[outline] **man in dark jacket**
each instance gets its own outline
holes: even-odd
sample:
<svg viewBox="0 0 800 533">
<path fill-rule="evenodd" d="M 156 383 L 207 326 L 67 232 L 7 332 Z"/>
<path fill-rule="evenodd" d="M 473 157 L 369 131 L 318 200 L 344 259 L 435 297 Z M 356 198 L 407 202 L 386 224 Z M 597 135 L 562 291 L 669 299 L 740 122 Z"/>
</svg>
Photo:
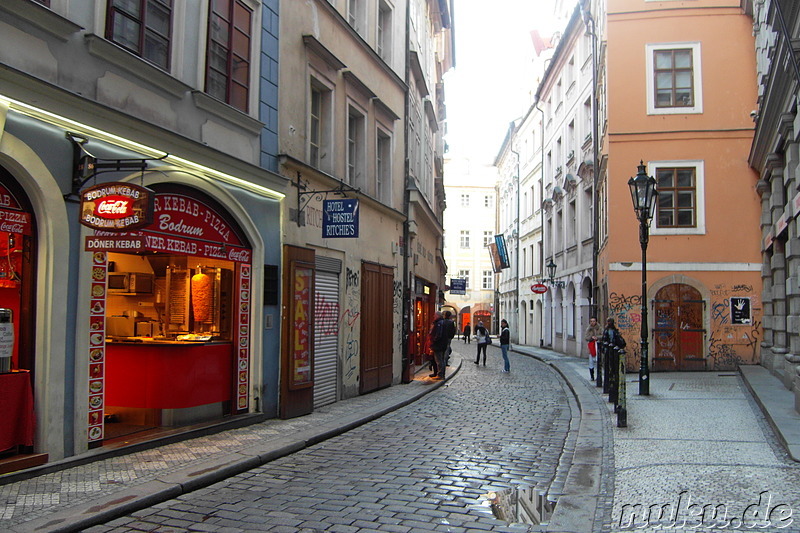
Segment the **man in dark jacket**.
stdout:
<svg viewBox="0 0 800 533">
<path fill-rule="evenodd" d="M 430 376 L 439 379 L 444 379 L 446 368 L 446 352 L 449 342 L 445 332 L 445 321 L 441 312 L 435 312 L 434 319 L 430 334 L 430 343 L 436 365 L 436 375 Z"/>
<path fill-rule="evenodd" d="M 445 355 L 445 360 L 446 366 L 448 366 L 451 353 L 452 353 L 451 343 L 452 339 L 456 336 L 457 332 L 456 326 L 452 318 L 452 313 L 449 311 L 444 311 L 444 323 L 443 325 L 445 337 L 447 338 L 447 347 Z"/>
</svg>

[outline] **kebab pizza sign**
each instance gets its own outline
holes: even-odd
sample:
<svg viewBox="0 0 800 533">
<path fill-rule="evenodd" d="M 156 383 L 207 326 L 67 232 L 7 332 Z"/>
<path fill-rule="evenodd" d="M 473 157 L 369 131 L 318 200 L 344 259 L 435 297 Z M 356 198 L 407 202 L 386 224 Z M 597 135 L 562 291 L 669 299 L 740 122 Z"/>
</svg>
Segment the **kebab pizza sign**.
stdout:
<svg viewBox="0 0 800 533">
<path fill-rule="evenodd" d="M 116 232 L 130 231 L 152 224 L 154 209 L 154 195 L 152 190 L 131 183 L 111 182 L 89 188 L 81 192 L 81 224 L 97 230 Z"/>
</svg>

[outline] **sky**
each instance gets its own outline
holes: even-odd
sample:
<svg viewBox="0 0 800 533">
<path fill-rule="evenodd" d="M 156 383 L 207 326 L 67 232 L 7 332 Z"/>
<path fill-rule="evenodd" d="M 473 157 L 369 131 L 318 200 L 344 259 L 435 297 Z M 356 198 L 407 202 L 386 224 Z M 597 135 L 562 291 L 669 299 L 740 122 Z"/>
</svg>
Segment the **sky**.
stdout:
<svg viewBox="0 0 800 533">
<path fill-rule="evenodd" d="M 452 157 L 468 157 L 477 163 L 491 164 L 498 153 L 510 123 L 527 109 L 527 92 L 534 88 L 529 80 L 526 84 L 522 76 L 526 59 L 534 54 L 529 32 L 537 28 L 542 35 L 549 35 L 556 29 L 560 29 L 553 17 L 553 0 L 454 0 L 454 14 L 456 67 L 445 75 L 445 98 L 448 126 L 446 140 Z"/>
</svg>

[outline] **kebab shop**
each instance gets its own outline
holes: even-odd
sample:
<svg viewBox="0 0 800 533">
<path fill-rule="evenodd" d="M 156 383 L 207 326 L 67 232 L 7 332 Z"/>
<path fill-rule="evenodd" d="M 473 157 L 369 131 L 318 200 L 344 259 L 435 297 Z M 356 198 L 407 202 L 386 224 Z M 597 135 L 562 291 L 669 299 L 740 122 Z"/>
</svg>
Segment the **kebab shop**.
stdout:
<svg viewBox="0 0 800 533">
<path fill-rule="evenodd" d="M 84 239 L 84 250 L 91 254 L 88 345 L 88 439 L 91 448 L 113 439 L 154 436 L 165 429 L 209 422 L 249 411 L 252 248 L 242 231 L 220 203 L 199 190 L 173 184 L 157 184 L 148 189 L 129 183 L 107 183 L 81 191 L 81 223 L 95 230 Z"/>
</svg>

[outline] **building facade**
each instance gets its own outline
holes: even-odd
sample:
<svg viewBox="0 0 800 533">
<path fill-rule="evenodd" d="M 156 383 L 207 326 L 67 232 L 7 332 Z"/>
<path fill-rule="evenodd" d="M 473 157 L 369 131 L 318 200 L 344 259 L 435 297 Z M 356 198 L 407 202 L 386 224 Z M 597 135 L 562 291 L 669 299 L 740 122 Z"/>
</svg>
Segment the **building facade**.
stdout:
<svg viewBox="0 0 800 533">
<path fill-rule="evenodd" d="M 545 297 L 545 345 L 562 352 L 577 355 L 584 354 L 583 332 L 593 311 L 593 284 L 595 248 L 593 215 L 594 211 L 593 100 L 594 91 L 592 66 L 593 56 L 592 37 L 586 30 L 580 7 L 576 7 L 556 48 L 536 94 L 543 115 L 544 129 L 542 144 L 543 160 L 544 264 L 555 264 L 555 282 Z"/>
<path fill-rule="evenodd" d="M 800 410 L 800 356 L 800 342 L 798 310 L 798 231 L 797 220 L 799 200 L 797 190 L 798 131 L 796 94 L 800 83 L 800 70 L 793 45 L 800 34 L 800 9 L 793 3 L 769 1 L 746 5 L 753 10 L 758 93 L 752 116 L 756 126 L 748 161 L 758 173 L 755 185 L 761 205 L 760 238 L 763 316 L 763 336 L 760 340 L 760 363 L 778 377 L 795 396 L 795 410 Z"/>
<path fill-rule="evenodd" d="M 606 29 L 602 35 L 606 51 L 602 67 L 607 109 L 599 193 L 599 293 L 604 316 L 614 317 L 628 344 L 628 368 L 640 367 L 643 306 L 647 306 L 650 336 L 649 365 L 654 370 L 726 370 L 759 362 L 763 303 L 760 289 L 762 272 L 759 200 L 754 185 L 758 178 L 746 160 L 754 136 L 750 113 L 756 100 L 756 68 L 751 16 L 739 5 L 708 1 L 686 3 L 648 2 L 640 0 L 608 0 Z M 647 251 L 647 294 L 642 294 L 642 252 L 639 223 L 634 215 L 627 179 L 636 175 L 640 162 L 657 183 L 657 203 L 650 227 Z"/>
<path fill-rule="evenodd" d="M 284 332 L 282 397 L 288 399 L 281 416 L 295 416 L 334 401 L 399 383 L 411 359 L 421 364 L 430 317 L 440 301 L 445 269 L 441 248 L 443 199 L 440 131 L 444 115 L 444 93 L 439 88 L 441 74 L 449 69 L 451 54 L 449 4 L 423 1 L 315 1 L 307 2 L 283 1 L 281 18 L 280 123 L 280 172 L 293 184 L 284 207 L 284 268 L 298 279 L 284 278 Z M 304 299 L 292 294 L 294 285 L 308 291 L 308 302 L 313 302 L 315 323 L 309 326 L 310 361 L 302 358 L 291 338 L 296 334 L 292 308 Z M 293 368 L 302 368 L 305 375 L 294 375 Z"/>
<path fill-rule="evenodd" d="M 276 71 L 267 68 L 277 63 L 277 2 L 235 0 L 227 4 L 176 0 L 138 9 L 136 4 L 106 1 L 14 0 L 0 4 L 0 182 L 4 225 L 0 235 L 6 259 L 0 307 L 11 310 L 14 342 L 5 337 L 4 355 L 12 372 L 0 374 L 0 392 L 19 407 L 6 413 L 15 429 L 0 435 L 0 454 L 33 456 L 24 466 L 82 453 L 134 432 L 155 437 L 161 430 L 199 423 L 216 424 L 244 415 L 277 413 L 279 338 L 261 333 L 280 313 L 278 302 L 264 298 L 265 272 L 280 266 L 280 206 L 288 181 L 274 172 L 277 94 L 260 88 L 277 83 Z"/>
<path fill-rule="evenodd" d="M 468 323 L 472 331 L 481 320 L 487 328 L 494 328 L 496 323 L 495 304 L 496 277 L 488 247 L 493 242 L 496 231 L 496 218 L 498 207 L 496 196 L 497 170 L 494 166 L 474 163 L 467 159 L 452 158 L 448 157 L 445 162 L 445 184 L 448 202 L 444 217 L 445 227 L 452 228 L 445 234 L 444 245 L 445 260 L 448 266 L 448 282 L 452 287 L 454 279 L 466 280 L 465 294 L 446 293 L 446 305 L 458 315 L 458 328 L 461 332 Z"/>
</svg>

